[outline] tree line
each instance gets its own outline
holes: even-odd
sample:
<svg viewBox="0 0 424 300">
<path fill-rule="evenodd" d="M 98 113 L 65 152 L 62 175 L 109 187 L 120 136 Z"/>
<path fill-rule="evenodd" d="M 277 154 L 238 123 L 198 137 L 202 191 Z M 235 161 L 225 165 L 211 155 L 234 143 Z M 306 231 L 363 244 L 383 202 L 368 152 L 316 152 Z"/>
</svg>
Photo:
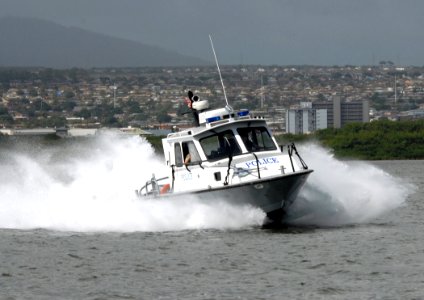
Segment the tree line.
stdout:
<svg viewBox="0 0 424 300">
<path fill-rule="evenodd" d="M 350 123 L 339 129 L 330 128 L 319 130 L 313 134 L 309 135 L 283 135 L 276 138 L 281 142 L 295 141 L 299 142 L 310 141 L 316 141 L 325 146 L 333 150 L 335 155 L 340 158 L 347 158 L 373 160 L 414 159 L 424 159 L 424 120 L 407 120 L 395 122 L 387 120 L 381 120 L 368 123 Z"/>
<path fill-rule="evenodd" d="M 369 123 L 350 123 L 339 129 L 335 129 L 331 128 L 320 130 L 312 134 L 286 134 L 275 136 L 279 144 L 314 142 L 318 143 L 333 150 L 336 157 L 350 159 L 377 160 L 414 159 L 424 159 L 424 120 L 408 120 L 396 122 L 385 120 L 382 120 Z M 162 148 L 161 139 L 164 137 L 150 136 L 146 138 L 152 145 L 157 153 L 162 154 Z"/>
</svg>

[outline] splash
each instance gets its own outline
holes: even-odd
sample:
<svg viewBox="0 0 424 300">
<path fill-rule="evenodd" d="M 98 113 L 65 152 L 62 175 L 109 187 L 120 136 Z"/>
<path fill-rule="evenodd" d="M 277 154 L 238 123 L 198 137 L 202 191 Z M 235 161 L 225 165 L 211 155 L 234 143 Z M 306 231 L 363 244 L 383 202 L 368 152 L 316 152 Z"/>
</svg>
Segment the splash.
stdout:
<svg viewBox="0 0 424 300">
<path fill-rule="evenodd" d="M 121 232 L 144 231 L 170 231 L 211 228 L 222 229 L 235 229 L 261 225 L 265 214 L 257 208 L 235 206 L 223 202 L 205 203 L 193 196 L 177 200 L 139 200 L 134 193 L 153 173 L 160 174 L 165 171 L 162 159 L 155 154 L 150 144 L 143 138 L 104 134 L 94 138 L 66 141 L 46 146 L 36 140 L 0 149 L 0 228 L 29 229 L 39 228 L 63 231 L 90 232 L 106 231 Z M 296 202 L 289 213 L 290 222 L 297 225 L 335 226 L 346 224 L 367 222 L 403 204 L 412 188 L 374 166 L 361 162 L 344 162 L 337 160 L 326 150 L 316 145 L 309 144 L 300 149 L 303 157 L 314 170 Z"/>
<path fill-rule="evenodd" d="M 335 226 L 368 222 L 402 205 L 408 196 L 414 191 L 414 187 L 370 164 L 358 161 L 342 161 L 335 159 L 329 151 L 314 144 L 308 144 L 300 149 L 303 157 L 314 170 L 289 213 L 289 223 L 300 225 Z"/>
<path fill-rule="evenodd" d="M 112 134 L 104 134 L 99 137 L 64 143 L 60 145 L 44 147 L 37 141 L 7 150 L 0 151 L 0 163 L 2 171 L 0 177 L 0 228 L 30 229 L 37 228 L 64 231 L 89 232 L 104 231 L 122 232 L 143 231 L 166 231 L 209 228 L 225 229 L 259 225 L 265 216 L 260 210 L 249 207 L 236 207 L 219 201 L 212 204 L 203 203 L 194 197 L 174 201 L 140 200 L 135 195 L 135 191 L 154 173 L 159 174 L 164 170 L 162 159 L 154 154 L 153 149 L 147 141 L 138 137 L 121 136 Z"/>
</svg>

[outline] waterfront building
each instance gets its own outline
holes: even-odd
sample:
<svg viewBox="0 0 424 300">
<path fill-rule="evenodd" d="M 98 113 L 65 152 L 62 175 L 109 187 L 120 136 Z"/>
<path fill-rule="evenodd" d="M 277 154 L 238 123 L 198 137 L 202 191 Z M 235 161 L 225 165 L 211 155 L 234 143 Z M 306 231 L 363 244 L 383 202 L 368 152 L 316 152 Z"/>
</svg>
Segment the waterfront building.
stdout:
<svg viewBox="0 0 424 300">
<path fill-rule="evenodd" d="M 305 134 L 313 132 L 319 129 L 323 129 L 327 128 L 327 109 L 316 109 L 312 108 L 312 104 L 310 103 L 303 102 L 300 108 L 287 110 L 286 115 L 286 132 L 294 134 Z"/>
<path fill-rule="evenodd" d="M 319 129 L 332 128 L 341 128 L 346 124 L 352 122 L 369 122 L 369 105 L 368 101 L 361 101 L 347 102 L 341 101 L 341 97 L 334 97 L 333 101 L 323 102 L 302 102 L 299 109 L 289 109 L 286 114 L 286 132 L 288 133 L 297 134 L 310 133 Z"/>
<path fill-rule="evenodd" d="M 332 101 L 324 102 L 312 102 L 312 109 L 327 109 L 327 122 L 328 128 L 341 128 L 346 124 L 352 122 L 362 122 L 364 123 L 369 122 L 369 102 L 365 100 L 361 101 L 353 101 L 351 102 L 341 101 L 341 97 L 337 96 Z"/>
</svg>

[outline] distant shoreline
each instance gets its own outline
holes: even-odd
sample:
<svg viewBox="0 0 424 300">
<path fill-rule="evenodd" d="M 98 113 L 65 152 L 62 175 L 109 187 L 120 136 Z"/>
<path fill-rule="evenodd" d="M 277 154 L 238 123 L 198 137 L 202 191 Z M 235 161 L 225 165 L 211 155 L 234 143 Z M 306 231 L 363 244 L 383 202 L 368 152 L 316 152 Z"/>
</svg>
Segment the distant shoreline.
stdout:
<svg viewBox="0 0 424 300">
<path fill-rule="evenodd" d="M 396 122 L 385 120 L 366 123 L 354 123 L 346 124 L 343 128 L 337 129 L 330 128 L 318 131 L 309 135 L 281 135 L 276 137 L 279 142 L 316 142 L 332 150 L 335 156 L 340 159 L 377 160 L 420 160 L 424 159 L 424 120 L 418 120 L 410 121 L 408 120 Z"/>
<path fill-rule="evenodd" d="M 350 123 L 339 129 L 328 128 L 311 134 L 285 134 L 276 136 L 276 139 L 279 144 L 286 144 L 294 142 L 298 144 L 309 142 L 317 143 L 331 150 L 338 159 L 367 160 L 424 160 L 424 120 L 404 121 L 394 122 L 385 120 L 368 123 Z M 5 135 L 0 133 L 0 141 L 12 140 L 34 139 L 38 138 L 44 141 L 67 140 L 79 137 L 94 137 L 96 134 L 76 136 L 67 136 L 64 140 L 56 133 L 48 131 L 42 132 L 45 134 L 37 135 L 32 134 L 26 135 Z M 145 137 L 152 146 L 158 155 L 162 155 L 162 136 L 149 135 Z M 126 135 L 130 135 L 131 133 L 120 132 L 120 134 Z M 140 136 L 144 135 L 136 134 Z"/>
</svg>

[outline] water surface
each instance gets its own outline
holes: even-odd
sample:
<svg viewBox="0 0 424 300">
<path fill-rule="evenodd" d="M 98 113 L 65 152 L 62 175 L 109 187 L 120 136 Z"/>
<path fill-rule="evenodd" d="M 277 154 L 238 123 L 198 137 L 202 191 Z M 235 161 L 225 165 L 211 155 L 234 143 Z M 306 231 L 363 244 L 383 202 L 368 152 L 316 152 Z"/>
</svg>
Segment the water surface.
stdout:
<svg viewBox="0 0 424 300">
<path fill-rule="evenodd" d="M 205 205 L 193 199 L 177 203 L 139 202 L 134 196 L 134 191 L 143 181 L 139 179 L 161 168 L 161 163 L 146 142 L 135 138 L 111 137 L 57 146 L 36 144 L 5 147 L 0 150 L 1 177 L 0 194 L 0 298 L 7 299 L 314 299 L 424 299 L 424 242 L 423 208 L 424 188 L 423 161 L 341 162 L 333 158 L 329 152 L 315 145 L 306 145 L 300 150 L 309 166 L 315 170 L 299 201 L 299 205 L 292 210 L 293 225 L 275 230 L 260 228 L 263 213 L 250 207 L 235 207 L 221 203 Z"/>
</svg>

